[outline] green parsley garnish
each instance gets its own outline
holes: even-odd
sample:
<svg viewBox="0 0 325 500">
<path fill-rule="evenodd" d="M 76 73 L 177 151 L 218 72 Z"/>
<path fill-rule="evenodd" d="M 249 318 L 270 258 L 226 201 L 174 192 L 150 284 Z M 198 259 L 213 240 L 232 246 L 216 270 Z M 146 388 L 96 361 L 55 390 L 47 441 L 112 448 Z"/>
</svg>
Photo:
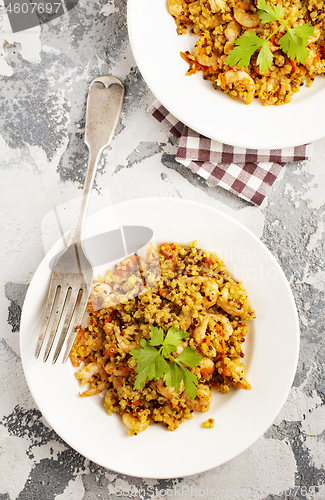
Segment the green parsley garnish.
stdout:
<svg viewBox="0 0 325 500">
<path fill-rule="evenodd" d="M 270 66 L 273 60 L 273 54 L 270 49 L 268 43 L 274 35 L 284 27 L 286 28 L 286 32 L 278 41 L 279 46 L 284 53 L 292 60 L 296 59 L 300 63 L 304 63 L 309 53 L 307 46 L 309 37 L 313 35 L 314 29 L 309 23 L 293 28 L 289 28 L 288 25 L 290 18 L 284 18 L 284 10 L 281 4 L 272 7 L 266 0 L 258 0 L 257 5 L 258 9 L 257 13 L 263 24 L 275 21 L 280 23 L 276 30 L 272 32 L 268 38 L 262 39 L 250 30 L 236 39 L 235 46 L 230 52 L 225 61 L 226 64 L 232 67 L 237 64 L 239 69 L 248 66 L 254 53 L 259 49 L 259 53 L 256 62 L 262 72 L 266 71 Z"/>
<path fill-rule="evenodd" d="M 181 381 L 183 381 L 185 390 L 188 396 L 192 399 L 196 397 L 198 381 L 196 376 L 187 367 L 194 368 L 200 361 L 203 357 L 188 346 L 176 357 L 172 355 L 185 338 L 189 337 L 189 333 L 173 327 L 169 329 L 165 336 L 163 329 L 156 327 L 151 327 L 151 340 L 142 339 L 140 342 L 141 348 L 133 349 L 130 353 L 133 358 L 137 360 L 136 371 L 136 377 L 134 387 L 135 390 L 142 389 L 147 381 L 154 380 L 163 379 L 167 387 L 173 386 L 178 395 L 179 394 Z"/>
</svg>

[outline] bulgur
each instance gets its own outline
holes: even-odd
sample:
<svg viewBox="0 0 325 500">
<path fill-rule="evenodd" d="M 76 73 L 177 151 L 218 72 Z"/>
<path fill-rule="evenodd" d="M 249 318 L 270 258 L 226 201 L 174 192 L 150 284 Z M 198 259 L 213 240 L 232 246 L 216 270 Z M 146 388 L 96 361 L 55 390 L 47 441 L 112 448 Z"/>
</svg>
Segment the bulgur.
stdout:
<svg viewBox="0 0 325 500">
<path fill-rule="evenodd" d="M 210 418 L 206 420 L 202 423 L 202 428 L 214 428 L 214 419 Z"/>
<path fill-rule="evenodd" d="M 242 284 L 232 279 L 223 262 L 215 253 L 199 249 L 195 241 L 187 246 L 176 243 L 164 243 L 157 249 L 150 245 L 144 260 L 134 255 L 125 259 L 93 284 L 88 307 L 87 328 L 77 327 L 78 333 L 70 357 L 74 366 L 84 365 L 76 374 L 82 385 L 90 384 L 88 389 L 79 395 L 90 396 L 106 390 L 104 405 L 110 415 L 114 412 L 121 414 L 130 435 L 136 434 L 144 430 L 152 423 L 162 422 L 169 430 L 174 430 L 186 419 L 192 418 L 192 411 L 209 411 L 213 388 L 222 393 L 228 393 L 231 385 L 247 390 L 252 389 L 245 375 L 242 346 L 248 331 L 248 321 L 255 317 Z M 178 394 L 173 387 L 166 387 L 163 379 L 147 381 L 142 390 L 135 390 L 136 361 L 130 353 L 140 347 L 141 339 L 150 339 L 151 326 L 162 328 L 165 333 L 172 327 L 188 332 L 188 338 L 183 339 L 180 351 L 188 346 L 200 354 L 203 359 L 191 370 L 198 380 L 196 399 L 190 399 L 182 386 Z"/>
<path fill-rule="evenodd" d="M 294 93 L 298 92 L 305 83 L 310 87 L 317 75 L 324 75 L 325 69 L 325 10 L 323 0 L 269 0 L 270 6 L 283 5 L 284 17 L 288 19 L 288 27 L 293 28 L 309 23 L 314 29 L 313 35 L 308 39 L 308 56 L 303 64 L 285 54 L 279 46 L 279 40 L 285 32 L 282 28 L 277 33 L 278 21 L 262 24 L 257 12 L 257 0 L 167 0 L 170 13 L 174 16 L 179 34 L 190 33 L 199 37 L 195 43 L 192 53 L 188 52 L 180 54 L 190 65 L 188 76 L 202 70 L 204 79 L 211 81 L 215 89 L 221 90 L 232 98 L 241 97 L 247 105 L 255 98 L 260 98 L 264 105 L 289 103 Z M 268 46 L 273 55 L 273 61 L 267 70 L 261 71 L 257 63 L 258 50 L 253 54 L 248 67 L 238 69 L 237 65 L 231 67 L 224 62 L 233 48 L 238 37 L 252 31 L 262 39 L 270 38 Z"/>
</svg>

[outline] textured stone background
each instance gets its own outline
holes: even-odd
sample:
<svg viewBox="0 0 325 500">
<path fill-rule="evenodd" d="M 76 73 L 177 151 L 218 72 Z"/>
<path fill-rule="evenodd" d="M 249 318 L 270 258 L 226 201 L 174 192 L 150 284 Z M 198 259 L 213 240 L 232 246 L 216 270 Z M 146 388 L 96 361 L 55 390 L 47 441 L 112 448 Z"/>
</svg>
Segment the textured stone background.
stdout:
<svg viewBox="0 0 325 500">
<path fill-rule="evenodd" d="M 126 498 L 212 498 L 216 487 L 223 491 L 221 498 L 270 500 L 287 498 L 325 500 L 325 392 L 324 291 L 325 171 L 323 161 L 325 154 L 325 139 L 314 144 L 313 161 L 287 166 L 275 185 L 264 208 L 256 208 L 219 188 L 212 188 L 175 161 L 176 142 L 145 112 L 154 99 L 139 73 L 130 50 L 126 22 L 126 2 L 122 0 L 82 0 L 70 13 L 42 27 L 13 35 L 8 30 L 8 19 L 1 9 L 2 45 L 0 52 L 1 90 L 0 94 L 1 240 L 1 299 L 0 374 L 1 380 L 0 419 L 0 499 L 83 500 Z M 122 476 L 90 462 L 65 444 L 47 424 L 36 407 L 25 382 L 19 350 L 19 328 L 21 311 L 29 282 L 55 234 L 43 239 L 41 228 L 45 217 L 53 208 L 77 197 L 85 174 L 87 150 L 83 142 L 84 106 L 88 86 L 93 77 L 107 73 L 114 74 L 125 83 L 126 95 L 121 121 L 111 148 L 102 158 L 93 195 L 91 211 L 103 208 L 108 191 L 114 203 L 138 197 L 169 196 L 198 201 L 226 212 L 249 227 L 268 247 L 282 266 L 295 296 L 301 324 L 301 349 L 298 369 L 290 395 L 280 414 L 264 436 L 237 458 L 214 470 L 195 476 L 170 480 L 148 480 Z M 73 215 L 65 221 L 68 227 L 73 220 Z"/>
</svg>

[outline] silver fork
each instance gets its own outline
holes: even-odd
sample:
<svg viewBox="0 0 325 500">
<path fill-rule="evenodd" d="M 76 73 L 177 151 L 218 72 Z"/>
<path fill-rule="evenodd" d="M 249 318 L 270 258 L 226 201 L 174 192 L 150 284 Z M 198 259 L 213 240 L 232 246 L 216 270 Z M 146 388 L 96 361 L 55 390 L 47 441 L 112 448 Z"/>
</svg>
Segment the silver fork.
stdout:
<svg viewBox="0 0 325 500">
<path fill-rule="evenodd" d="M 51 325 L 50 333 L 45 350 L 43 361 L 47 361 L 61 322 L 64 321 L 61 333 L 59 337 L 53 358 L 53 364 L 57 361 L 68 333 L 73 316 L 75 326 L 81 323 L 88 301 L 93 277 L 93 270 L 92 265 L 84 251 L 82 242 L 83 230 L 91 193 L 100 157 L 104 149 L 109 146 L 115 131 L 121 112 L 124 95 L 124 87 L 120 80 L 112 76 L 102 76 L 93 80 L 89 88 L 86 113 L 85 142 L 89 151 L 89 158 L 78 221 L 71 234 L 69 243 L 67 248 L 57 259 L 53 268 L 43 319 L 35 351 L 35 358 L 39 357 L 46 334 Z M 76 334 L 75 328 L 69 336 L 62 361 L 63 363 L 68 359 Z"/>
</svg>

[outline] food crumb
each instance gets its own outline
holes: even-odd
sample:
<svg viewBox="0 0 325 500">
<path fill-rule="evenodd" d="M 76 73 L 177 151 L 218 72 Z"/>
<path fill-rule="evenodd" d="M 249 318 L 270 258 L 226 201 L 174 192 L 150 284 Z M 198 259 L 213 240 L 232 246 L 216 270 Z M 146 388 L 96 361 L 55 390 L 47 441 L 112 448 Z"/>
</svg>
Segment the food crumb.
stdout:
<svg viewBox="0 0 325 500">
<path fill-rule="evenodd" d="M 202 423 L 202 427 L 205 428 L 214 428 L 214 419 L 212 418 L 210 418 L 208 419 Z"/>
</svg>

